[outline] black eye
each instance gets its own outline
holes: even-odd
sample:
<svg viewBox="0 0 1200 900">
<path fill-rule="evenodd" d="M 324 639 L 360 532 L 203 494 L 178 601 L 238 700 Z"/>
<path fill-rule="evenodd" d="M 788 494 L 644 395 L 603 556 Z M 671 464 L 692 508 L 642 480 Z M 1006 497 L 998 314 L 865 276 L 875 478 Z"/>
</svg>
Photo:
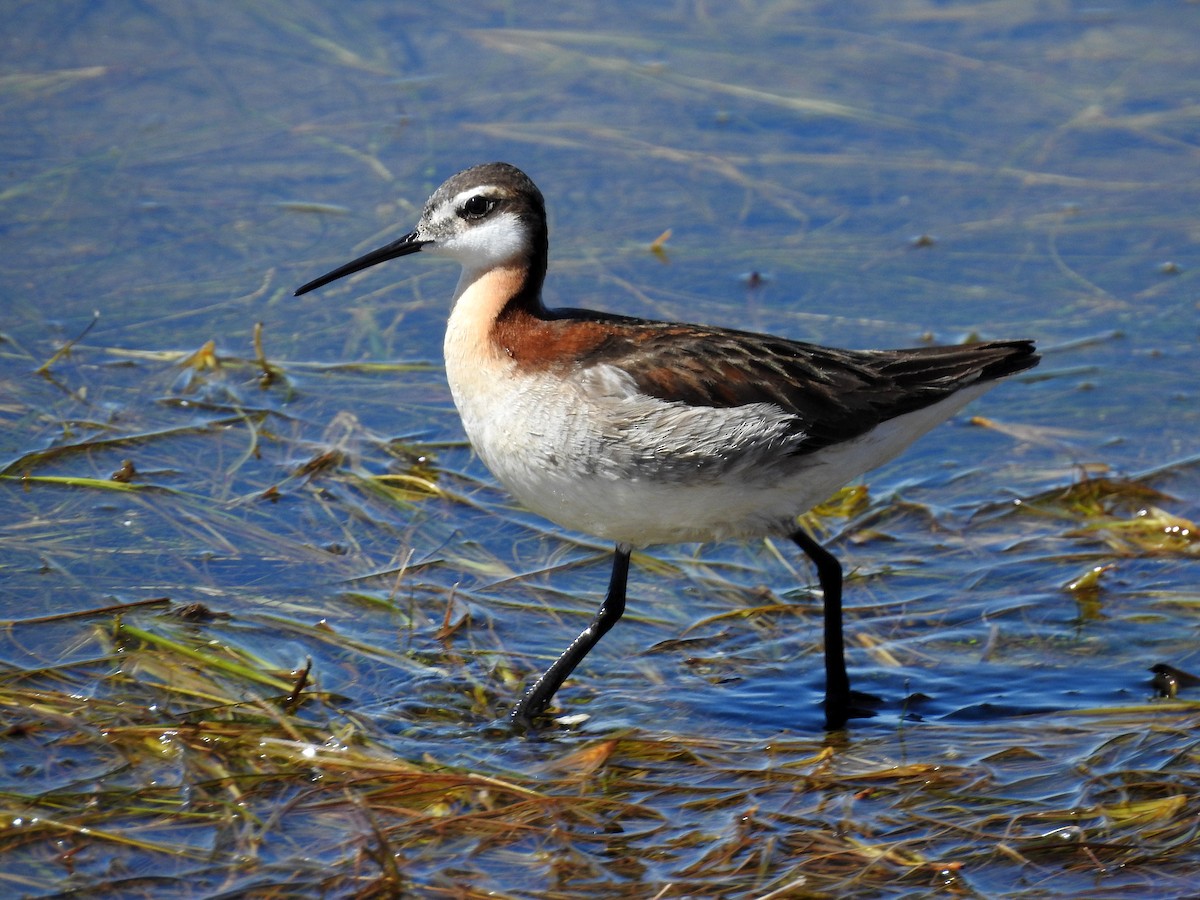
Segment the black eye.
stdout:
<svg viewBox="0 0 1200 900">
<path fill-rule="evenodd" d="M 496 201 L 479 195 L 475 195 L 467 199 L 463 204 L 460 211 L 461 216 L 468 219 L 480 219 L 487 215 L 496 205 Z"/>
</svg>

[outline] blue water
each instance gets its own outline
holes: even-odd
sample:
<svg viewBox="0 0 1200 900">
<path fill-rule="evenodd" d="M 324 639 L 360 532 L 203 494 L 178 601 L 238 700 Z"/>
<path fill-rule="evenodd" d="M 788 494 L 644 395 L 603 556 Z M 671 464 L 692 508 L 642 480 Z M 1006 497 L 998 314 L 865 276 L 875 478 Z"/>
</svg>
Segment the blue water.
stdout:
<svg viewBox="0 0 1200 900">
<path fill-rule="evenodd" d="M 1045 361 L 970 408 L 996 427 L 955 419 L 869 478 L 870 505 L 824 535 L 847 567 L 849 662 L 856 687 L 879 697 L 876 717 L 851 724 L 865 738 L 930 723 L 962 731 L 1148 701 L 1150 663 L 1200 668 L 1194 645 L 1196 546 L 1154 553 L 1114 545 L 1068 511 L 1021 513 L 1011 503 L 1092 475 L 1139 476 L 1164 496 L 1139 501 L 1196 521 L 1200 419 L 1195 366 L 1198 178 L 1193 97 L 1200 91 L 1200 19 L 1183 3 L 1038 8 L 837 4 L 563 8 L 529 4 L 262 4 L 240 7 L 107 1 L 65 15 L 50 3 L 9 9 L 0 59 L 0 463 L 12 475 L 106 478 L 128 458 L 152 490 L 131 495 L 16 481 L 0 482 L 0 621 L 13 622 L 162 597 L 230 614 L 193 632 L 251 650 L 283 671 L 312 656 L 321 684 L 398 736 L 397 753 L 427 752 L 451 764 L 519 751 L 496 728 L 523 678 L 543 667 L 588 622 L 607 580 L 606 549 L 515 509 L 467 449 L 440 370 L 441 331 L 456 274 L 448 264 L 409 258 L 296 300 L 295 286 L 411 228 L 429 191 L 459 167 L 500 158 L 525 167 L 547 195 L 553 235 L 547 302 L 769 331 L 800 339 L 861 347 L 1008 337 L 1035 337 Z M 803 735 L 821 731 L 820 617 L 809 568 L 789 547 L 660 548 L 633 567 L 628 615 L 562 691 L 566 711 L 588 713 L 585 737 L 631 728 L 689 737 Z M 81 692 L 104 692 L 103 668 L 88 668 L 110 617 L 15 626 L 0 645 L 9 672 L 65 666 Z M 417 473 L 445 493 L 383 497 L 366 477 Z M 1081 599 L 1064 588 L 1096 565 L 1112 565 L 1097 596 Z M 284 379 L 263 387 L 254 364 L 254 325 Z M 223 365 L 196 371 L 179 362 L 212 339 Z M 377 651 L 354 654 L 321 638 L 317 623 Z M 435 636 L 447 613 L 467 622 L 448 644 Z M 302 468 L 331 449 L 340 454 L 327 471 Z M 147 608 L 129 621 L 167 627 Z M 669 230 L 663 258 L 648 248 Z"/>
</svg>

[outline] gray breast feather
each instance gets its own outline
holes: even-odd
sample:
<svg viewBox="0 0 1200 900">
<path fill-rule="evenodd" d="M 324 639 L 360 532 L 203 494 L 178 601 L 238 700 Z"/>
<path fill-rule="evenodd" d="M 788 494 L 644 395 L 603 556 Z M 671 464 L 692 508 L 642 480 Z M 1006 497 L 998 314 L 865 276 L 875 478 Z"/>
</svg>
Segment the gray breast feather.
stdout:
<svg viewBox="0 0 1200 900">
<path fill-rule="evenodd" d="M 768 482 L 778 478 L 805 440 L 796 418 L 767 402 L 728 408 L 694 407 L 682 402 L 667 402 L 641 394 L 627 374 L 616 367 L 602 365 L 590 367 L 574 381 L 583 396 L 578 404 L 567 409 L 564 432 L 581 452 L 566 454 L 585 465 L 585 474 L 618 479 L 649 479 L 669 483 L 702 482 L 737 472 L 752 480 Z"/>
</svg>

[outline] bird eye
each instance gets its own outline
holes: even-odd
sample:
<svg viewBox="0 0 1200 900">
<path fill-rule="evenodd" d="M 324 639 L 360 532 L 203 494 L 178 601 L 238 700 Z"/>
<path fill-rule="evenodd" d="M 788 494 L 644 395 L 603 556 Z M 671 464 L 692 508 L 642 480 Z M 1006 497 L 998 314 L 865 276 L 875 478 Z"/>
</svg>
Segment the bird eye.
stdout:
<svg viewBox="0 0 1200 900">
<path fill-rule="evenodd" d="M 467 199 L 463 204 L 460 213 L 464 218 L 473 219 L 480 219 L 489 213 L 496 206 L 496 201 L 479 195 L 475 195 Z"/>
</svg>

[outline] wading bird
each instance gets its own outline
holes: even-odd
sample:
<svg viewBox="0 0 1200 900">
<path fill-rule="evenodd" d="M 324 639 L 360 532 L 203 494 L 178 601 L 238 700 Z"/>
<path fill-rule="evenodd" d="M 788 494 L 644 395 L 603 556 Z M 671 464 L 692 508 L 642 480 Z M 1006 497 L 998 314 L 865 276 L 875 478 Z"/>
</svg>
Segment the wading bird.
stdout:
<svg viewBox="0 0 1200 900">
<path fill-rule="evenodd" d="M 423 251 L 450 257 L 462 266 L 443 343 L 448 381 L 470 443 L 489 469 L 524 506 L 560 525 L 616 543 L 609 590 L 595 618 L 514 706 L 512 720 L 523 727 L 544 712 L 561 684 L 624 612 L 631 550 L 645 545 L 769 536 L 788 536 L 813 561 L 823 593 L 827 728 L 840 728 L 855 711 L 844 660 L 841 568 L 838 560 L 797 524 L 797 517 L 856 477 L 880 465 L 1002 379 L 1038 364 L 1032 341 L 1022 340 L 887 350 L 843 350 L 718 327 L 646 320 L 587 310 L 545 308 L 541 294 L 548 261 L 548 233 L 543 195 L 523 171 L 502 162 L 472 167 L 451 177 L 434 192 L 413 232 L 302 286 L 298 295 L 384 261 Z"/>
</svg>

